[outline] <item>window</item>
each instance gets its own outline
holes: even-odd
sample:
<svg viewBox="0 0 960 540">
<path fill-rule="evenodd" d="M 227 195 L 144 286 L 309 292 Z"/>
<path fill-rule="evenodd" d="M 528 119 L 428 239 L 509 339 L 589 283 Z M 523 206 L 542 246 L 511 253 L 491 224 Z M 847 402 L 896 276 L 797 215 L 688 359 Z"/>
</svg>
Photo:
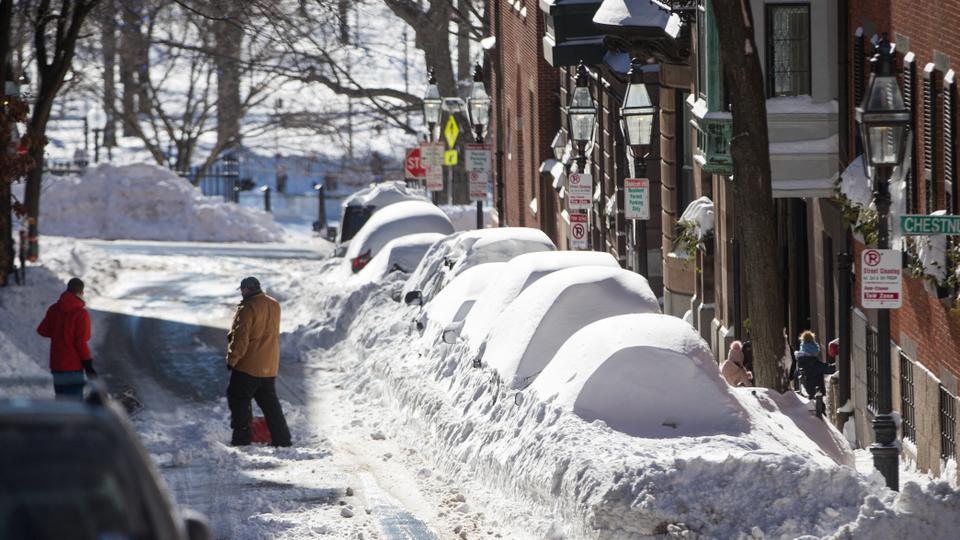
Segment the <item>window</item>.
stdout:
<svg viewBox="0 0 960 540">
<path fill-rule="evenodd" d="M 867 401 L 868 407 L 875 415 L 878 409 L 879 401 L 878 389 L 879 385 L 878 367 L 879 363 L 878 358 L 878 336 L 877 331 L 868 326 L 866 329 L 866 357 Z"/>
<path fill-rule="evenodd" d="M 810 4 L 778 4 L 767 6 L 767 15 L 766 32 L 768 93 L 770 97 L 803 95 L 810 94 L 810 30 L 809 26 L 810 12 Z"/>
<path fill-rule="evenodd" d="M 913 375 L 913 364 L 908 357 L 901 352 L 899 356 L 900 360 L 900 379 L 901 401 L 900 406 L 902 422 L 902 438 L 916 441 L 915 416 L 915 405 Z"/>
<path fill-rule="evenodd" d="M 939 412 L 940 434 L 940 455 L 942 459 L 956 458 L 956 397 L 951 394 L 944 386 L 940 385 L 939 390 Z"/>
</svg>

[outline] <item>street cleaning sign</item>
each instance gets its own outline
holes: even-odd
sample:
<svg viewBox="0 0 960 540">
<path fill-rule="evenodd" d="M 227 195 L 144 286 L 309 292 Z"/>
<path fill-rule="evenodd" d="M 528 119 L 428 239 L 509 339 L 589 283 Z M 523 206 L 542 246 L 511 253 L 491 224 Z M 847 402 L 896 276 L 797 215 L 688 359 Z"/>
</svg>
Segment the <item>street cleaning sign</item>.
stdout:
<svg viewBox="0 0 960 540">
<path fill-rule="evenodd" d="M 426 188 L 431 191 L 442 191 L 444 187 L 443 170 L 443 157 L 444 147 L 442 142 L 434 143 L 423 143 L 420 148 L 421 152 L 421 161 L 426 171 L 425 179 L 426 181 Z"/>
<path fill-rule="evenodd" d="M 624 180 L 625 200 L 625 218 L 635 220 L 650 220 L 650 214 L 649 180 L 644 178 L 628 178 Z"/>
<path fill-rule="evenodd" d="M 588 232 L 589 216 L 587 213 L 570 213 L 570 245 L 571 249 L 588 249 L 587 230 Z"/>
<path fill-rule="evenodd" d="M 861 255 L 860 283 L 861 295 L 861 305 L 868 309 L 896 309 L 902 306 L 902 275 L 901 271 L 902 257 L 902 251 L 887 249 L 865 249 Z"/>
<path fill-rule="evenodd" d="M 575 173 L 568 176 L 568 190 L 567 197 L 569 210 L 589 210 L 592 205 L 592 193 L 593 195 L 592 175 L 586 174 Z"/>
<path fill-rule="evenodd" d="M 468 172 L 469 188 L 469 197 L 471 201 L 483 201 L 486 199 L 488 179 L 488 172 L 473 170 Z"/>
<path fill-rule="evenodd" d="M 954 215 L 902 215 L 900 218 L 900 230 L 902 235 L 921 235 L 925 236 L 936 235 L 960 235 L 960 216 Z"/>
</svg>

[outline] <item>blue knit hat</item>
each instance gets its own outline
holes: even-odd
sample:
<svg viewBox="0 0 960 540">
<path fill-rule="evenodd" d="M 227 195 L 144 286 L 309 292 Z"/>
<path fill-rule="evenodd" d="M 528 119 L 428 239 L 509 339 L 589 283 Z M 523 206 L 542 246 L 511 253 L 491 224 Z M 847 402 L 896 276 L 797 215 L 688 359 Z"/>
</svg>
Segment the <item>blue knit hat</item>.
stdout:
<svg viewBox="0 0 960 540">
<path fill-rule="evenodd" d="M 814 341 L 805 341 L 800 343 L 800 352 L 804 354 L 811 355 L 819 355 L 820 349 L 819 345 Z"/>
</svg>

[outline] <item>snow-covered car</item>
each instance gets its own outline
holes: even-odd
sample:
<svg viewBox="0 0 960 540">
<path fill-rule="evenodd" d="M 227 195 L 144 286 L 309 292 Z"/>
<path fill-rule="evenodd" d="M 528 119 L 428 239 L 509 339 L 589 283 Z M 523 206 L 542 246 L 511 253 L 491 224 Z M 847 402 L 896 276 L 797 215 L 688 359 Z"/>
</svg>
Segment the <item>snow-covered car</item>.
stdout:
<svg viewBox="0 0 960 540">
<path fill-rule="evenodd" d="M 483 358 L 489 367 L 495 370 L 503 381 L 515 389 L 525 387 L 543 370 L 568 338 L 582 328 L 595 321 L 618 315 L 634 313 L 660 313 L 659 301 L 642 275 L 620 268 L 587 266 L 570 268 L 550 273 L 529 286 L 514 299 L 498 318 L 489 332 Z"/>
<path fill-rule="evenodd" d="M 454 232 L 452 224 L 445 214 L 433 204 L 423 201 L 405 201 L 392 204 L 376 213 L 364 224 L 351 241 L 345 255 L 353 272 L 359 272 L 372 260 L 387 243 L 394 239 L 409 235 L 423 233 L 435 233 L 448 236 Z"/>
<path fill-rule="evenodd" d="M 458 275 L 432 299 L 421 312 L 417 320 L 417 325 L 424 335 L 435 341 L 435 336 L 445 329 L 461 322 L 466 318 L 473 306 L 489 285 L 495 281 L 500 270 L 506 263 L 500 262 L 482 264 L 468 269 Z"/>
<path fill-rule="evenodd" d="M 609 253 L 589 251 L 558 251 L 552 252 L 529 253 L 515 257 L 507 262 L 505 266 L 498 270 L 495 286 L 488 287 L 477 301 L 459 329 L 454 333 L 468 339 L 473 349 L 478 351 L 484 342 L 490 329 L 511 302 L 524 290 L 539 279 L 553 272 L 568 268 L 584 266 L 619 268 L 617 261 Z"/>
<path fill-rule="evenodd" d="M 19 398 L 0 401 L 0 512 L 0 537 L 39 540 L 70 538 L 150 538 L 178 540 L 209 540 L 211 536 L 205 517 L 193 511 L 178 511 L 168 497 L 166 488 L 121 408 L 107 399 L 104 391 L 92 391 L 86 402 Z"/>
<path fill-rule="evenodd" d="M 380 183 L 372 184 L 368 187 L 355 192 L 341 202 L 341 220 L 336 241 L 337 245 L 341 247 L 341 251 L 345 251 L 346 245 L 377 210 L 398 202 L 415 200 L 416 201 L 429 202 L 422 194 L 407 187 L 404 181 L 388 181 Z"/>
<path fill-rule="evenodd" d="M 547 235 L 538 229 L 523 227 L 503 227 L 460 232 L 439 242 L 428 251 L 418 267 L 408 279 L 403 291 L 404 298 L 424 304 L 428 303 L 439 292 L 458 275 L 469 269 L 482 264 L 508 261 L 514 257 L 522 254 L 556 250 L 556 248 Z"/>
<path fill-rule="evenodd" d="M 409 235 L 394 239 L 388 242 L 357 275 L 358 279 L 365 282 L 378 282 L 392 272 L 399 272 L 408 274 L 416 268 L 426 251 L 436 242 L 446 236 L 439 233 L 422 233 Z"/>
</svg>

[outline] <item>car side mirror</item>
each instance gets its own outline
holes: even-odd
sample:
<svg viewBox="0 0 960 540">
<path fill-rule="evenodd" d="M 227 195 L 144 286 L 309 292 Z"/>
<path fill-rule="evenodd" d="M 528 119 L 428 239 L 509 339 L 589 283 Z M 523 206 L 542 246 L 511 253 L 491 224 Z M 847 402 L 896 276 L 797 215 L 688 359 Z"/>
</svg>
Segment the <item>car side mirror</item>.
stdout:
<svg viewBox="0 0 960 540">
<path fill-rule="evenodd" d="M 422 292 L 419 290 L 414 290 L 407 293 L 404 297 L 404 303 L 407 305 L 412 305 L 415 303 L 418 305 L 422 305 Z"/>
<path fill-rule="evenodd" d="M 442 335 L 442 342 L 449 344 L 455 344 L 458 340 L 460 336 L 460 332 L 462 328 L 462 324 L 456 325 L 449 326 L 443 330 Z"/>
<path fill-rule="evenodd" d="M 186 528 L 187 536 L 188 540 L 212 540 L 212 536 L 207 519 L 204 515 L 199 512 L 188 509 L 180 511 Z"/>
</svg>

